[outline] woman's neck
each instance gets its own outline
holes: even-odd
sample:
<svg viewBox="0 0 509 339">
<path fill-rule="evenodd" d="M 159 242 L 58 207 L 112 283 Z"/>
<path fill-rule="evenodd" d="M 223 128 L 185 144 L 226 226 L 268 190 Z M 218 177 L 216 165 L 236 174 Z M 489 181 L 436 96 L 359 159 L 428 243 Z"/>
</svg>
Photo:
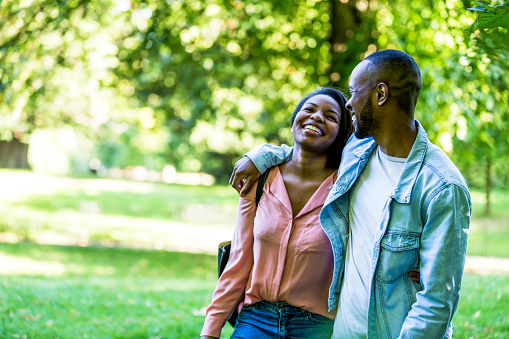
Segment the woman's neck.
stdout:
<svg viewBox="0 0 509 339">
<path fill-rule="evenodd" d="M 282 170 L 287 171 L 292 174 L 301 178 L 310 180 L 317 179 L 321 179 L 323 180 L 337 169 L 328 168 L 327 165 L 328 154 L 318 154 L 315 152 L 303 150 L 300 147 L 296 146 L 294 148 L 292 160 L 284 164 Z"/>
<path fill-rule="evenodd" d="M 326 166 L 327 162 L 327 154 L 317 154 L 317 152 L 304 151 L 298 147 L 294 147 L 292 160 L 280 166 L 280 170 L 288 195 L 294 217 L 298 215 L 316 191 L 322 184 L 335 170 Z"/>
</svg>

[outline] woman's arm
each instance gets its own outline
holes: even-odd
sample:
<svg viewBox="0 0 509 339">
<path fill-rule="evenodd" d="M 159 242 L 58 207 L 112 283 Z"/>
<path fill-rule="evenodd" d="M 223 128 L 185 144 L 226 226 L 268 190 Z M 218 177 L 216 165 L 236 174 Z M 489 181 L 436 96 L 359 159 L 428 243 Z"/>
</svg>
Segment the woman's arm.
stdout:
<svg viewBox="0 0 509 339">
<path fill-rule="evenodd" d="M 254 238 L 253 234 L 254 220 L 256 212 L 256 205 L 255 200 L 256 190 L 254 189 L 244 197 L 240 198 L 236 225 L 232 241 L 232 245 L 228 262 L 223 273 L 218 281 L 217 286 L 213 294 L 212 301 L 207 309 L 205 321 L 201 334 L 203 336 L 220 337 L 221 330 L 233 311 L 244 297 L 244 293 L 250 274 L 253 264 L 253 246 Z"/>
</svg>

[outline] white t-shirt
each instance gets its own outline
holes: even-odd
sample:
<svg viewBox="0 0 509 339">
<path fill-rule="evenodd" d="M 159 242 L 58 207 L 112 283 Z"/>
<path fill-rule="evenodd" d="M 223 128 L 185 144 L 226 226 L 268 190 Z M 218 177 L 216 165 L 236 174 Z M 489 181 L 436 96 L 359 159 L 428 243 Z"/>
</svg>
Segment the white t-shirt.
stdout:
<svg viewBox="0 0 509 339">
<path fill-rule="evenodd" d="M 386 155 L 377 147 L 357 180 L 352 187 L 351 191 L 349 212 L 350 234 L 345 261 L 345 273 L 340 298 L 340 304 L 335 323 L 333 338 L 367 338 L 367 320 L 371 283 L 369 275 L 373 250 L 373 245 L 375 233 L 378 228 L 383 210 L 390 194 L 396 185 L 405 164 L 407 158 L 397 158 Z M 349 319 L 347 324 L 343 319 Z M 349 314 L 346 318 L 342 314 Z"/>
</svg>

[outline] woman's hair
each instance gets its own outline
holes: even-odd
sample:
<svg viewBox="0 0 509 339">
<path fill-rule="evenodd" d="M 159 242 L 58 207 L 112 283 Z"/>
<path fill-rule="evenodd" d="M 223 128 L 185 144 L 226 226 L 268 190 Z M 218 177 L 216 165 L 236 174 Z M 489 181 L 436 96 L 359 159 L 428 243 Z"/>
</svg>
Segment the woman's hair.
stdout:
<svg viewBox="0 0 509 339">
<path fill-rule="evenodd" d="M 327 168 L 335 168 L 339 167 L 343 150 L 353 131 L 353 127 L 350 112 L 345 108 L 347 100 L 344 94 L 339 89 L 328 87 L 310 93 L 301 100 L 295 109 L 291 117 L 291 126 L 293 126 L 294 121 L 298 112 L 299 112 L 306 101 L 317 95 L 327 95 L 337 102 L 341 110 L 341 113 L 338 134 L 328 153 L 327 164 Z"/>
</svg>

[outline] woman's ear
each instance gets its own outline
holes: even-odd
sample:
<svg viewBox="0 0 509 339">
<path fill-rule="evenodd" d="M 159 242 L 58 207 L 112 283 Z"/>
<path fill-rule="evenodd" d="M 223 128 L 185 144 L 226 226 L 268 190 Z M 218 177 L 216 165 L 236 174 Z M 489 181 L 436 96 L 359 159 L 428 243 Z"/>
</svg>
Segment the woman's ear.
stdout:
<svg viewBox="0 0 509 339">
<path fill-rule="evenodd" d="M 382 82 L 378 84 L 376 90 L 376 101 L 379 106 L 382 106 L 387 100 L 389 96 L 389 88 L 387 84 L 383 82 Z"/>
</svg>

